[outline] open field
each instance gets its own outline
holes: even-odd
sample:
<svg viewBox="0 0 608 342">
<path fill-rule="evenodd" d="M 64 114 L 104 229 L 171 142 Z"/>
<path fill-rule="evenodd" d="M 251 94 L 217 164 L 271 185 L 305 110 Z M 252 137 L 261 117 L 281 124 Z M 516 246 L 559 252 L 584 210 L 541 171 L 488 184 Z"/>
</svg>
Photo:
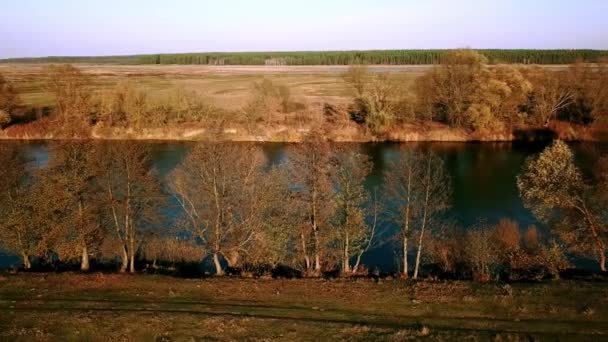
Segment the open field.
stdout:
<svg viewBox="0 0 608 342">
<path fill-rule="evenodd" d="M 151 340 L 165 337 L 169 340 L 186 341 L 208 339 L 215 340 L 256 339 L 287 340 L 322 340 L 335 339 L 358 340 L 402 340 L 424 337 L 430 340 L 458 339 L 511 341 L 528 340 L 602 340 L 608 338 L 608 289 L 604 282 L 565 281 L 531 284 L 478 284 L 467 282 L 432 282 L 406 283 L 396 280 L 384 280 L 377 283 L 369 279 L 328 281 L 316 279 L 291 280 L 214 278 L 189 280 L 155 276 L 52 274 L 4 274 L 0 279 L 0 339 L 5 340 L 110 340 Z"/>
<path fill-rule="evenodd" d="M 327 107 L 335 112 L 333 122 L 325 125 L 327 139 L 338 141 L 375 141 L 379 140 L 398 141 L 508 141 L 521 138 L 511 131 L 477 132 L 455 127 L 447 127 L 445 123 L 426 121 L 413 121 L 395 125 L 378 137 L 363 125 L 355 123 L 348 114 L 356 96 L 353 86 L 345 81 L 343 76 L 350 66 L 235 66 L 78 64 L 77 68 L 91 77 L 94 102 L 105 96 L 104 91 L 114 89 L 120 81 L 131 80 L 136 89 L 144 91 L 148 104 L 172 103 L 175 108 L 180 106 L 178 94 L 186 94 L 190 100 L 206 104 L 218 114 L 217 120 L 226 120 L 222 139 L 236 141 L 300 141 L 311 129 L 325 122 L 324 114 Z M 152 125 L 136 132 L 133 127 L 109 129 L 97 126 L 93 127 L 89 136 L 98 139 L 183 140 L 218 139 L 208 132 L 210 120 L 195 120 L 177 125 Z M 45 87 L 48 64 L 34 63 L 0 63 L 0 72 L 14 87 L 25 107 L 38 108 L 55 106 L 53 96 Z M 270 119 L 265 118 L 251 126 L 248 109 L 257 94 L 253 88 L 263 80 L 270 80 L 277 89 L 284 86 L 288 89 L 290 101 L 301 109 L 288 112 L 274 113 Z M 386 74 L 397 88 L 397 94 L 408 93 L 407 88 L 412 89 L 414 80 L 428 72 L 434 66 L 428 65 L 373 65 L 368 67 L 369 72 Z M 54 139 L 53 129 L 43 119 L 28 125 L 15 125 L 0 133 L 0 139 Z M 603 139 L 604 131 L 602 127 L 587 128 L 557 123 L 551 126 L 562 140 L 592 140 Z M 554 71 L 567 69 L 568 65 L 543 65 L 545 69 Z M 152 118 L 159 116 L 151 111 L 148 115 Z"/>
<path fill-rule="evenodd" d="M 312 105 L 328 102 L 335 104 L 351 102 L 352 89 L 343 80 L 341 75 L 348 70 L 348 66 L 289 66 L 281 67 L 247 66 L 151 65 L 101 65 L 84 64 L 77 67 L 86 73 L 94 75 L 95 89 L 100 90 L 108 88 L 122 80 L 132 80 L 145 89 L 150 97 L 162 96 L 172 89 L 181 89 L 195 92 L 220 107 L 227 109 L 237 109 L 242 107 L 249 98 L 253 84 L 266 78 L 288 87 L 296 100 Z M 40 106 L 52 104 L 52 98 L 43 88 L 46 64 L 0 64 L 0 73 L 15 84 L 17 90 L 26 105 Z M 390 72 L 391 76 L 407 83 L 428 70 L 432 66 L 373 66 L 370 70 Z"/>
<path fill-rule="evenodd" d="M 195 65 L 122 65 L 100 64 L 78 64 L 77 67 L 88 74 L 94 75 L 95 86 L 97 90 L 105 89 L 122 80 L 128 79 L 145 88 L 151 98 L 165 94 L 172 89 L 182 89 L 196 92 L 218 106 L 227 109 L 237 109 L 242 107 L 249 98 L 254 83 L 266 78 L 289 87 L 292 95 L 296 100 L 313 106 L 324 103 L 343 104 L 352 102 L 353 90 L 342 78 L 342 74 L 348 70 L 349 66 L 217 66 Z M 0 73 L 13 82 L 26 105 L 40 106 L 52 104 L 52 98 L 43 88 L 46 64 L 0 64 Z M 432 68 L 432 65 L 376 65 L 369 67 L 370 71 L 389 73 L 391 77 L 403 82 L 406 87 L 416 78 Z M 551 70 L 558 70 L 567 67 L 562 65 L 553 65 L 544 67 Z"/>
</svg>

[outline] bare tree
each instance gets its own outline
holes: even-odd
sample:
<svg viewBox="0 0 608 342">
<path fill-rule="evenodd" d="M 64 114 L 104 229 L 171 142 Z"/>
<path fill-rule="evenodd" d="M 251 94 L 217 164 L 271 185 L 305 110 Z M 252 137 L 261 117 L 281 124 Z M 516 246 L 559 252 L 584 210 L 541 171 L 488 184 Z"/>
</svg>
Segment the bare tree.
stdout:
<svg viewBox="0 0 608 342">
<path fill-rule="evenodd" d="M 370 75 L 368 67 L 364 65 L 351 65 L 348 70 L 343 76 L 344 81 L 349 84 L 354 88 L 356 97 L 360 97 L 364 96 L 367 84 L 369 80 Z"/>
<path fill-rule="evenodd" d="M 34 219 L 35 206 L 31 189 L 31 177 L 27 165 L 27 161 L 15 145 L 0 144 L 0 191 L 0 226 L 0 246 L 6 250 L 16 254 L 21 258 L 25 268 L 30 269 L 32 265 L 30 259 L 38 250 L 40 238 L 39 231 Z"/>
<path fill-rule="evenodd" d="M 403 263 L 402 273 L 404 278 L 408 277 L 408 266 L 409 240 L 414 233 L 418 232 L 417 248 L 414 269 L 414 279 L 418 276 L 420 264 L 425 237 L 429 232 L 442 226 L 442 214 L 450 207 L 451 182 L 442 160 L 431 152 L 402 150 L 400 157 L 391 163 L 385 175 L 386 192 L 390 202 L 388 206 L 392 219 L 400 228 L 399 237 L 402 243 Z"/>
<path fill-rule="evenodd" d="M 288 170 L 281 165 L 277 165 L 266 172 L 261 178 L 256 201 L 262 204 L 258 219 L 261 220 L 261 226 L 256 231 L 248 255 L 248 261 L 253 264 L 264 264 L 277 265 L 281 263 L 298 267 L 298 244 L 300 240 L 298 213 L 301 212 L 297 202 L 294 197 L 289 180 Z"/>
<path fill-rule="evenodd" d="M 389 205 L 387 205 L 392 221 L 399 226 L 399 238 L 401 241 L 403 257 L 402 262 L 402 276 L 407 279 L 409 267 L 408 260 L 409 240 L 411 236 L 411 232 L 415 214 L 413 202 L 415 201 L 417 194 L 416 184 L 418 177 L 420 167 L 418 158 L 412 151 L 402 150 L 398 159 L 391 162 L 388 169 L 385 174 L 385 191 L 389 200 Z"/>
<path fill-rule="evenodd" d="M 377 217 L 375 217 L 371 226 L 366 222 L 367 212 L 366 206 L 370 204 L 370 196 L 364 187 L 364 183 L 372 168 L 372 163 L 369 157 L 354 148 L 347 147 L 337 153 L 336 158 L 335 186 L 336 190 L 335 203 L 336 201 L 335 224 L 337 231 L 337 237 L 341 252 L 342 263 L 341 271 L 346 274 L 356 271 L 362 255 L 371 244 L 375 230 Z M 357 255 L 355 267 L 351 269 L 351 259 Z"/>
<path fill-rule="evenodd" d="M 61 259 L 80 258 L 82 271 L 88 271 L 90 266 L 89 257 L 93 245 L 101 239 L 102 233 L 100 223 L 98 219 L 100 198 L 98 184 L 96 183 L 92 158 L 95 156 L 93 144 L 84 142 L 59 142 L 51 147 L 49 164 L 39 172 L 35 181 L 41 190 L 41 200 L 47 212 L 55 214 L 48 218 L 60 216 L 50 229 L 45 232 L 48 242 L 52 241 L 53 246 L 58 253 Z"/>
<path fill-rule="evenodd" d="M 598 61 L 595 65 L 579 62 L 571 65 L 566 76 L 563 80 L 568 88 L 572 89 L 573 95 L 570 117 L 571 120 L 577 120 L 582 123 L 588 123 L 596 121 L 606 122 L 608 115 L 608 60 L 604 59 Z"/>
<path fill-rule="evenodd" d="M 120 244 L 119 248 L 122 262 L 120 271 L 124 273 L 127 269 L 131 272 L 135 272 L 135 257 L 146 230 L 150 230 L 159 223 L 159 209 L 166 199 L 157 176 L 151 162 L 148 148 L 140 144 L 131 142 L 113 142 L 115 143 L 101 145 L 95 151 L 96 175 L 104 198 L 102 210 L 104 224 L 113 231 Z"/>
<path fill-rule="evenodd" d="M 425 234 L 431 228 L 437 228 L 441 226 L 442 216 L 446 210 L 450 207 L 451 197 L 451 180 L 443 164 L 442 160 L 431 152 L 427 152 L 422 158 L 422 162 L 426 164 L 422 176 L 419 180 L 421 187 L 418 201 L 416 201 L 417 207 L 416 212 L 421 212 L 419 227 L 419 235 L 413 279 L 417 279 L 418 276 Z"/>
<path fill-rule="evenodd" d="M 47 68 L 47 72 L 46 81 L 44 86 L 46 91 L 54 95 L 55 101 L 56 112 L 63 129 L 70 133 L 76 133 L 78 129 L 90 123 L 91 115 L 93 107 L 91 100 L 91 80 L 90 76 L 85 74 L 77 68 L 68 64 L 63 65 L 52 65 Z"/>
<path fill-rule="evenodd" d="M 574 97 L 573 89 L 567 83 L 564 76 L 560 73 L 556 72 L 548 71 L 540 67 L 536 67 L 529 70 L 525 75 L 532 85 L 530 105 L 533 113 L 533 118 L 536 123 L 546 126 L 555 118 L 558 112 L 572 104 Z"/>
<path fill-rule="evenodd" d="M 465 238 L 465 243 L 467 247 L 465 251 L 466 258 L 473 272 L 473 278 L 478 281 L 485 282 L 490 280 L 492 273 L 492 267 L 496 262 L 499 254 L 493 239 L 493 230 L 481 221 L 478 225 L 467 230 Z"/>
<path fill-rule="evenodd" d="M 130 81 L 123 81 L 118 83 L 112 88 L 101 93 L 99 101 L 99 114 L 98 121 L 109 126 L 116 126 L 127 125 L 134 128 L 140 128 L 148 124 L 146 115 L 147 113 L 147 98 L 144 92 L 137 88 L 136 84 Z"/>
<path fill-rule="evenodd" d="M 262 185 L 261 178 L 265 160 L 257 146 L 217 143 L 196 145 L 170 177 L 171 188 L 186 218 L 186 229 L 195 237 L 202 240 L 212 255 L 217 274 L 222 276 L 221 256 L 232 266 L 237 266 L 242 258 L 246 254 L 262 224 L 262 213 L 266 204 L 258 198 Z"/>
<path fill-rule="evenodd" d="M 329 231 L 330 220 L 334 211 L 334 194 L 331 182 L 331 176 L 334 168 L 331 162 L 331 150 L 328 142 L 311 136 L 306 141 L 292 149 L 289 158 L 289 168 L 296 198 L 302 211 L 301 234 L 301 250 L 305 264 L 305 269 L 309 272 L 313 270 L 317 273 L 321 272 L 322 264 L 322 258 L 326 241 L 326 235 Z M 309 250 L 309 240 L 312 236 L 312 251 Z M 314 266 L 309 254 L 312 253 L 314 260 Z"/>
</svg>

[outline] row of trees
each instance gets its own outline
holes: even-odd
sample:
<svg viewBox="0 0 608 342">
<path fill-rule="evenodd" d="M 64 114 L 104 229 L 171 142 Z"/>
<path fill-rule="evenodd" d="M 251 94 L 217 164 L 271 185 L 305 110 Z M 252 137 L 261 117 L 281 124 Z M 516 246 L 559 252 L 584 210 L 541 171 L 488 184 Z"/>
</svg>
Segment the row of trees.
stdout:
<svg viewBox="0 0 608 342">
<path fill-rule="evenodd" d="M 364 66 L 354 66 L 345 75 L 345 79 L 354 89 L 355 101 L 351 108 L 351 118 L 360 123 L 364 123 L 376 132 L 382 132 L 397 122 L 441 122 L 453 127 L 492 133 L 511 132 L 515 128 L 523 126 L 545 127 L 555 119 L 581 124 L 608 120 L 608 65 L 604 63 L 589 65 L 577 63 L 562 71 L 555 71 L 539 67 L 518 67 L 509 65 L 489 66 L 488 60 L 483 54 L 470 50 L 453 50 L 446 54 L 441 63 L 414 81 L 414 86 L 411 90 L 385 74 L 371 73 Z"/>
<path fill-rule="evenodd" d="M 81 270 L 88 270 L 90 256 L 120 259 L 120 271 L 134 271 L 136 254 L 156 259 L 173 252 L 162 248 L 159 240 L 180 238 L 188 242 L 176 243 L 171 260 L 201 261 L 204 255 L 213 260 L 217 275 L 224 273 L 223 263 L 235 268 L 248 264 L 287 264 L 313 275 L 338 266 L 346 275 L 361 271 L 361 256 L 378 242 L 381 206 L 377 190 L 372 194 L 365 189 L 364 183 L 372 168 L 371 160 L 356 148 L 348 147 L 332 150 L 326 141 L 313 140 L 292 149 L 286 167 L 268 167 L 261 150 L 253 145 L 225 144 L 201 144 L 194 146 L 182 163 L 168 175 L 164 188 L 151 166 L 148 153 L 142 145 L 124 142 L 111 144 L 77 143 L 60 143 L 52 147 L 49 165 L 32 170 L 22 155 L 7 145 L 2 145 L 1 164 L 11 166 L 2 169 L 0 206 L 4 219 L 0 226 L 0 240 L 4 248 L 22 257 L 25 267 L 29 269 L 33 257 L 65 261 L 80 260 Z M 408 170 L 408 187 L 390 194 L 397 204 L 407 200 L 407 209 L 398 205 L 391 206 L 395 221 L 405 225 L 402 237 L 405 247 L 417 231 L 414 278 L 418 276 L 425 236 L 438 224 L 438 214 L 449 207 L 449 180 L 439 159 L 431 153 L 407 153 L 386 176 L 392 185 L 402 181 L 401 167 Z M 179 209 L 176 215 L 167 202 L 171 202 Z"/>
<path fill-rule="evenodd" d="M 528 161 L 517 180 L 524 202 L 540 220 L 553 229 L 553 242 L 547 244 L 533 227 L 523 231 L 513 222 L 501 221 L 496 227 L 482 223 L 465 231 L 454 228 L 447 214 L 451 203 L 451 182 L 441 159 L 429 151 L 405 151 L 386 168 L 384 188 L 367 190 L 364 183 L 373 168 L 371 160 L 355 147 L 333 147 L 323 140 L 311 140 L 306 143 L 291 147 L 287 164 L 269 167 L 259 147 L 240 144 L 198 144 L 162 182 L 150 162 L 149 152 L 143 145 L 125 142 L 106 144 L 80 142 L 52 145 L 49 165 L 33 168 L 17 150 L 9 145 L 1 145 L 0 162 L 4 166 L 0 171 L 0 243 L 3 248 L 22 257 L 25 268 L 30 268 L 33 260 L 78 261 L 82 270 L 90 269 L 90 259 L 117 261 L 121 270 L 134 272 L 137 258 L 174 263 L 212 261 L 217 274 L 223 274 L 226 265 L 234 269 L 252 265 L 288 265 L 311 275 L 319 275 L 324 271 L 338 269 L 345 275 L 365 272 L 361 260 L 366 251 L 390 241 L 400 247 L 402 277 L 419 277 L 424 262 L 439 265 L 443 272 L 455 273 L 463 267 L 480 279 L 488 279 L 493 270 L 543 268 L 555 274 L 567 265 L 562 244 L 573 252 L 596 258 L 605 271 L 608 233 L 605 206 L 608 201 L 607 160 L 600 162 L 593 178 L 584 179 L 574 164 L 569 147 L 559 140 L 539 156 Z M 397 230 L 385 230 L 386 222 Z"/>
<path fill-rule="evenodd" d="M 44 259 L 79 260 L 82 270 L 89 270 L 89 256 L 104 248 L 114 253 L 121 261 L 120 271 L 135 270 L 135 256 L 138 251 L 142 232 L 154 228 L 163 199 L 161 184 L 151 168 L 148 151 L 140 145 L 125 143 L 94 145 L 87 143 L 60 143 L 52 147 L 49 164 L 41 168 L 32 169 L 25 157 L 9 145 L 3 145 L 0 150 L 1 176 L 0 212 L 3 219 L 0 225 L 0 244 L 9 251 L 22 257 L 25 268 L 31 268 L 31 257 L 37 256 Z"/>
<path fill-rule="evenodd" d="M 371 50 L 369 51 L 326 51 L 292 52 L 253 52 L 231 53 L 198 53 L 164 54 L 121 56 L 85 57 L 18 58 L 3 60 L 7 62 L 46 63 L 105 63 L 128 64 L 185 64 L 222 65 L 340 65 L 363 64 L 412 65 L 437 64 L 442 61 L 450 50 Z M 478 50 L 493 64 L 502 63 L 533 64 L 568 64 L 580 60 L 586 62 L 596 62 L 599 58 L 608 56 L 607 51 L 578 49 L 544 50 L 511 49 L 507 50 L 495 49 Z"/>
<path fill-rule="evenodd" d="M 313 52 L 256 52 L 234 53 L 204 53 L 182 54 L 164 54 L 139 56 L 137 62 L 141 64 L 181 64 L 230 65 L 342 65 L 365 64 L 404 65 L 420 65 L 437 64 L 443 61 L 450 50 L 373 50 L 369 51 L 335 51 Z M 491 50 L 475 50 L 487 57 L 492 64 L 503 63 L 532 64 L 569 64 L 579 60 L 587 62 L 596 62 L 599 58 L 608 56 L 607 51 L 593 50 Z"/>
<path fill-rule="evenodd" d="M 69 57 L 17 58 L 0 60 L 0 62 L 41 63 L 101 63 L 124 64 L 183 64 L 224 65 L 341 65 L 364 64 L 409 65 L 420 65 L 439 64 L 450 50 L 369 50 L 367 51 L 320 51 L 286 52 L 194 53 L 141 55 L 125 56 Z M 596 62 L 600 58 L 608 56 L 608 52 L 601 50 L 575 49 L 543 50 L 516 49 L 483 49 L 478 51 L 484 55 L 492 64 L 505 63 L 528 64 L 570 64 L 578 60 L 586 62 Z"/>
</svg>

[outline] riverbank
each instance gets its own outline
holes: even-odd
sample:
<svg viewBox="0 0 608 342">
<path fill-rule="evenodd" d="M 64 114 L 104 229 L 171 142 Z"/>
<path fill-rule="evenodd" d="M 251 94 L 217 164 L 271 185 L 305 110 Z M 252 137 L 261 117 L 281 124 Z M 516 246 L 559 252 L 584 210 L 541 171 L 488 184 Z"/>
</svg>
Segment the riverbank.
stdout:
<svg viewBox="0 0 608 342">
<path fill-rule="evenodd" d="M 381 73 L 395 90 L 391 101 L 399 118 L 372 131 L 369 127 L 376 127 L 353 115 L 354 89 L 345 76 L 350 66 L 257 66 L 111 65 L 79 64 L 76 72 L 87 87 L 83 96 L 88 100 L 87 108 L 79 108 L 86 115 L 64 118 L 53 110 L 57 103 L 56 97 L 47 84 L 50 64 L 1 64 L 0 71 L 10 83 L 19 97 L 18 105 L 0 131 L 0 139 L 27 140 L 82 139 L 115 140 L 210 141 L 299 142 L 312 132 L 332 141 L 343 142 L 457 142 L 489 141 L 530 141 L 555 139 L 589 141 L 607 140 L 608 127 L 599 120 L 589 127 L 555 120 L 548 126 L 529 126 L 536 120 L 515 120 L 523 126 L 509 127 L 509 123 L 496 121 L 493 125 L 482 126 L 473 131 L 471 125 L 459 125 L 467 128 L 455 128 L 414 115 L 411 95 L 417 79 L 434 69 L 429 65 L 369 66 L 368 78 Z M 567 66 L 543 66 L 542 70 L 554 72 L 568 70 Z M 401 94 L 409 100 L 404 102 L 395 94 Z"/>
<path fill-rule="evenodd" d="M 354 123 L 344 123 L 337 125 L 274 125 L 249 128 L 242 125 L 229 125 L 219 128 L 210 128 L 202 124 L 186 124 L 163 128 L 132 129 L 126 128 L 111 128 L 100 126 L 89 127 L 71 135 L 52 129 L 51 125 L 45 126 L 45 122 L 33 122 L 25 124 L 14 125 L 0 131 L 0 140 L 63 140 L 68 139 L 91 140 L 127 140 L 160 141 L 227 141 L 250 142 L 301 142 L 314 131 L 331 141 L 338 142 L 496 142 L 523 141 L 542 141 L 556 139 L 571 141 L 606 141 L 608 137 L 608 127 L 598 125 L 592 126 L 583 126 L 557 122 L 545 127 L 521 127 L 501 132 L 472 132 L 462 129 L 455 129 L 439 123 L 407 124 L 398 125 L 379 133 L 373 133 L 368 129 Z"/>
<path fill-rule="evenodd" d="M 216 339 L 325 340 L 329 339 L 366 340 L 400 340 L 424 337 L 431 340 L 472 338 L 484 340 L 604 339 L 608 334 L 607 289 L 604 282 L 562 281 L 527 284 L 479 284 L 468 282 L 406 282 L 398 280 L 343 280 L 327 281 L 315 279 L 286 280 L 219 278 L 185 280 L 167 277 L 96 274 L 6 274 L 0 274 L 0 339 L 17 340 L 35 338 L 41 340 L 73 339 L 150 340 L 166 337 L 171 340 Z"/>
</svg>

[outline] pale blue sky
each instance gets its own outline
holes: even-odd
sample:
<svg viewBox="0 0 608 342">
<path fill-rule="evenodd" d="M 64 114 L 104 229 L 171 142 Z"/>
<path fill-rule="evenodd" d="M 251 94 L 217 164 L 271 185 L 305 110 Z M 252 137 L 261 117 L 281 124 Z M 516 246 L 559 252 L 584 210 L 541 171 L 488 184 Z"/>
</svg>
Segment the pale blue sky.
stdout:
<svg viewBox="0 0 608 342">
<path fill-rule="evenodd" d="M 212 0 L 0 0 L 0 58 L 9 57 L 60 55 L 104 55 L 175 52 L 382 49 L 471 48 L 585 48 L 608 49 L 608 0 L 360 0 Z"/>
</svg>

